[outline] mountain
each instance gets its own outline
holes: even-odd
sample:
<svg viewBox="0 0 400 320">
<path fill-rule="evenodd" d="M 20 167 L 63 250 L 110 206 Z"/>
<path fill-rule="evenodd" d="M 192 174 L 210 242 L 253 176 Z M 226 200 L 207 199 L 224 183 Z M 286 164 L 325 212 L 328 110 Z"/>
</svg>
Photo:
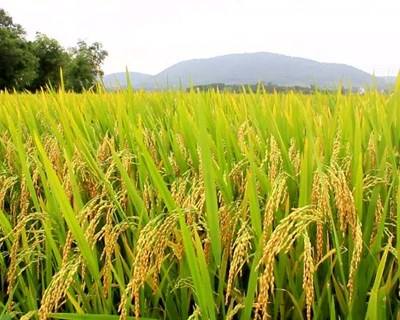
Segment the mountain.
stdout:
<svg viewBox="0 0 400 320">
<path fill-rule="evenodd" d="M 354 67 L 343 64 L 317 62 L 313 60 L 264 52 L 256 53 L 232 54 L 203 59 L 196 59 L 183 61 L 173 65 L 153 76 L 145 75 L 137 76 L 133 83 L 134 87 L 152 90 L 157 89 L 188 87 L 192 85 L 203 85 L 217 83 L 222 83 L 228 85 L 255 84 L 259 82 L 270 83 L 282 86 L 307 86 L 314 85 L 321 88 L 332 88 L 341 83 L 346 87 L 364 87 L 377 84 L 378 88 L 385 88 L 393 82 L 389 77 L 383 78 L 375 78 L 370 74 Z M 123 77 L 126 75 L 116 73 L 113 77 Z"/>
<path fill-rule="evenodd" d="M 122 72 L 120 73 L 114 73 L 106 75 L 105 75 L 103 79 L 105 87 L 111 89 L 122 88 L 127 86 L 127 76 L 126 72 Z M 139 87 L 145 82 L 151 79 L 152 75 L 136 72 L 129 72 L 129 76 L 131 83 L 132 84 L 134 88 Z"/>
<path fill-rule="evenodd" d="M 397 77 L 391 76 L 386 76 L 382 77 L 379 77 L 380 80 L 383 85 L 383 86 L 388 87 L 392 87 L 396 82 Z"/>
</svg>

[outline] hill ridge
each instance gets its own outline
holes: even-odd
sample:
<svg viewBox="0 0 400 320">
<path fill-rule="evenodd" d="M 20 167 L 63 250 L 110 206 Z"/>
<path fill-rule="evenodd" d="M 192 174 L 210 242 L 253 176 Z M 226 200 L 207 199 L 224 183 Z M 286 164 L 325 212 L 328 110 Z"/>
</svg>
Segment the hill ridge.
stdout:
<svg viewBox="0 0 400 320">
<path fill-rule="evenodd" d="M 151 90 L 159 89 L 187 87 L 194 85 L 206 85 L 214 83 L 223 83 L 229 85 L 255 84 L 260 82 L 271 83 L 281 86 L 315 86 L 323 88 L 334 88 L 340 83 L 346 87 L 365 87 L 377 85 L 378 88 L 386 88 L 392 84 L 391 77 L 375 77 L 367 72 L 347 64 L 331 62 L 321 62 L 311 59 L 261 51 L 250 53 L 233 53 L 205 58 L 197 58 L 180 61 L 153 75 L 134 72 L 130 73 L 133 87 Z M 126 73 L 115 73 L 104 77 L 105 86 L 111 88 L 126 86 Z"/>
</svg>

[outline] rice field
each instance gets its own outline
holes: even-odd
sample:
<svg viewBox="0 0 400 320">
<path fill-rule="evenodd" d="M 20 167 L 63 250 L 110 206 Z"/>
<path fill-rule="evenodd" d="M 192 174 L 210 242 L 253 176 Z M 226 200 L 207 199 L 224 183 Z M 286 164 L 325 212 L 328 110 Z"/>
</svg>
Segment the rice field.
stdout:
<svg viewBox="0 0 400 320">
<path fill-rule="evenodd" d="M 112 93 L 105 92 L 74 94 L 61 91 L 36 94 L 0 94 L 0 319 L 105 319 L 211 319 L 391 319 L 400 317 L 399 257 L 400 253 L 400 79 L 395 91 L 388 95 L 369 90 L 366 94 L 318 93 L 310 95 L 295 93 L 271 93 L 177 92 L 149 93 L 129 90 Z"/>
</svg>

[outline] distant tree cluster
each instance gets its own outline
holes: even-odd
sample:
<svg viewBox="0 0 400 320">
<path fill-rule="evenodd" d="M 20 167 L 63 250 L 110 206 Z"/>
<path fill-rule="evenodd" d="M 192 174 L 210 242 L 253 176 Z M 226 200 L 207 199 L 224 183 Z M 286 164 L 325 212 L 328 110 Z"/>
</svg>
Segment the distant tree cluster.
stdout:
<svg viewBox="0 0 400 320">
<path fill-rule="evenodd" d="M 14 23 L 12 18 L 2 9 L 0 9 L 0 90 L 10 89 L 35 91 L 49 87 L 57 89 L 61 86 L 61 75 L 60 70 L 63 71 L 64 86 L 66 90 L 72 90 L 78 92 L 94 87 L 103 74 L 101 66 L 108 53 L 103 48 L 101 44 L 97 42 L 90 44 L 80 40 L 75 48 L 64 49 L 57 40 L 50 38 L 44 34 L 38 32 L 34 41 L 27 41 L 25 31 L 21 25 Z"/>
<path fill-rule="evenodd" d="M 297 86 L 281 86 L 270 83 L 265 84 L 264 82 L 260 82 L 256 84 L 244 84 L 240 85 L 219 83 L 215 83 L 203 85 L 197 85 L 192 88 L 187 89 L 192 90 L 193 89 L 197 91 L 208 91 L 212 89 L 220 91 L 225 91 L 238 93 L 247 92 L 257 92 L 259 91 L 271 93 L 278 92 L 288 92 L 292 91 L 299 92 L 306 94 L 310 94 L 318 90 L 314 86 L 309 87 Z M 317 91 L 323 91 L 322 89 Z"/>
<path fill-rule="evenodd" d="M 187 89 L 187 91 L 195 90 L 196 91 L 205 91 L 214 90 L 237 93 L 248 92 L 286 93 L 291 91 L 306 94 L 314 94 L 315 92 L 324 93 L 328 93 L 337 92 L 338 88 L 319 88 L 313 85 L 309 86 L 286 86 L 276 85 L 270 82 L 266 84 L 264 82 L 260 82 L 256 84 L 244 84 L 240 85 L 219 83 L 215 83 L 203 85 L 197 85 Z M 340 89 L 343 94 L 351 93 L 359 93 L 361 88 L 355 87 L 350 89 L 342 88 Z"/>
</svg>

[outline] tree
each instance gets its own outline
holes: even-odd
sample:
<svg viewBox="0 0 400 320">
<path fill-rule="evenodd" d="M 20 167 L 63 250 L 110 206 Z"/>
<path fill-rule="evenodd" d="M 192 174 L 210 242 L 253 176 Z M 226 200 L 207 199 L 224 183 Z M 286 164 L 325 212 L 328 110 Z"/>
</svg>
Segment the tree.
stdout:
<svg viewBox="0 0 400 320">
<path fill-rule="evenodd" d="M 9 16 L 4 9 L 0 9 L 0 28 L 3 29 L 3 28 L 13 32 L 15 34 L 21 36 L 25 35 L 25 32 L 21 25 L 17 24 L 14 23 L 12 17 Z"/>
<path fill-rule="evenodd" d="M 55 89 L 59 87 L 60 83 L 60 69 L 65 69 L 69 62 L 69 55 L 56 39 L 52 39 L 41 33 L 37 33 L 35 41 L 32 44 L 32 51 L 38 60 L 37 76 L 30 87 L 31 90 L 37 90 L 41 88 L 45 88 L 47 85 L 51 85 Z"/>
<path fill-rule="evenodd" d="M 66 71 L 66 88 L 72 90 L 80 92 L 94 87 L 98 81 L 102 78 L 103 74 L 101 66 L 108 53 L 105 51 L 100 43 L 96 42 L 90 45 L 83 41 L 79 41 L 77 47 L 70 50 L 70 55 L 71 59 Z"/>
<path fill-rule="evenodd" d="M 52 87 L 56 88 L 60 86 L 60 69 L 64 69 L 66 89 L 79 92 L 94 87 L 98 81 L 102 79 L 103 74 L 101 66 L 108 54 L 103 48 L 100 43 L 96 42 L 90 45 L 83 41 L 79 41 L 76 47 L 66 51 L 56 40 L 38 32 L 35 41 L 31 42 L 27 41 L 25 37 L 25 32 L 21 25 L 14 23 L 12 18 L 2 9 L 0 9 L 0 90 L 9 89 L 13 89 L 22 90 L 26 89 L 34 91 L 43 88 L 50 84 Z"/>
<path fill-rule="evenodd" d="M 25 38 L 25 32 L 19 24 L 15 24 L 10 16 L 2 9 L 0 9 L 0 90 L 3 90 L 7 88 L 23 89 L 30 85 L 36 77 L 37 59 L 31 51 L 30 44 Z"/>
</svg>

